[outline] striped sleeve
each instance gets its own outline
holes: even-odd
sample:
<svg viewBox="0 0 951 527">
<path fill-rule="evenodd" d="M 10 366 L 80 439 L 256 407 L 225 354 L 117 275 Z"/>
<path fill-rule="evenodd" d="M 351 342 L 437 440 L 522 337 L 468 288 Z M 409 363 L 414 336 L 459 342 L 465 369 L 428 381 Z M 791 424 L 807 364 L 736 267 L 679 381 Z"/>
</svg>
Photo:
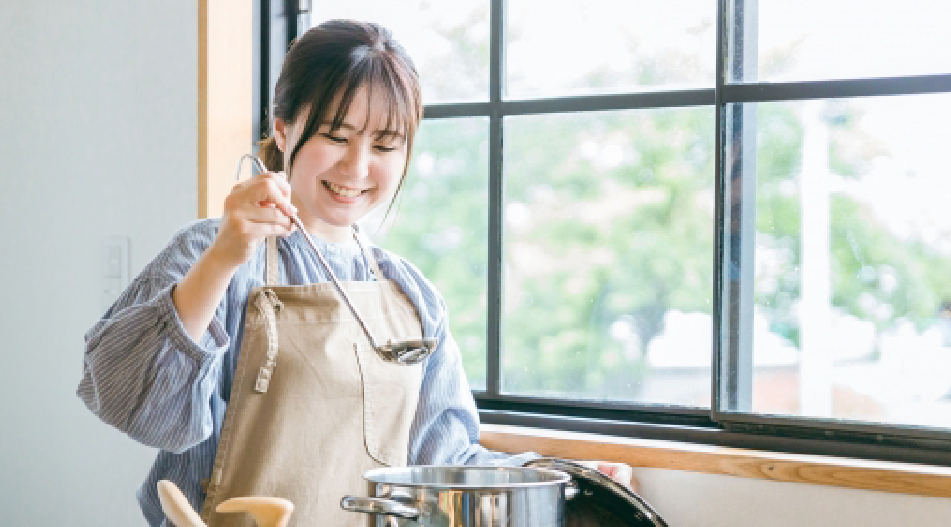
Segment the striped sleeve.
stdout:
<svg viewBox="0 0 951 527">
<path fill-rule="evenodd" d="M 492 465 L 519 466 L 540 456 L 534 453 L 512 455 L 488 450 L 479 444 L 479 416 L 462 367 L 459 351 L 452 336 L 446 332 L 439 347 L 426 364 L 420 400 L 410 437 L 410 465 Z"/>
<path fill-rule="evenodd" d="M 197 342 L 186 333 L 171 298 L 174 287 L 213 239 L 213 231 L 198 229 L 193 226 L 178 233 L 169 245 L 130 285 L 100 321 L 87 332 L 82 379 L 76 392 L 87 407 L 102 420 L 146 445 L 174 452 L 182 452 L 210 436 L 214 425 L 209 401 L 218 381 L 222 354 L 229 347 L 230 339 L 220 319 L 221 307 L 202 338 Z"/>
<path fill-rule="evenodd" d="M 426 361 L 417 411 L 411 429 L 407 463 L 411 465 L 492 465 L 519 466 L 540 456 L 532 452 L 513 455 L 488 450 L 479 444 L 479 415 L 466 378 L 459 349 L 448 328 L 448 314 L 444 301 L 435 288 L 415 267 L 403 261 L 401 266 L 406 272 L 398 281 L 417 306 L 421 316 L 425 335 L 437 338 L 439 343 L 435 352 Z"/>
</svg>

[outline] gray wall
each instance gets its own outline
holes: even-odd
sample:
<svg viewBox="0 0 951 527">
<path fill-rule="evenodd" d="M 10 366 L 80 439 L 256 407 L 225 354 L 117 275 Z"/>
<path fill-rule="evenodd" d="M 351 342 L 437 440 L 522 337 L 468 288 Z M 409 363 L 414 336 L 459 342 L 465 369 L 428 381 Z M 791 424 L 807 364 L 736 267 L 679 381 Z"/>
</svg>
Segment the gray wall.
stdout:
<svg viewBox="0 0 951 527">
<path fill-rule="evenodd" d="M 124 236 L 130 239 L 130 267 L 133 273 L 141 269 L 176 229 L 196 216 L 196 3 L 191 1 L 59 0 L 40 2 L 5 0 L 0 3 L 0 280 L 0 424 L 0 518 L 5 526 L 57 526 L 143 525 L 133 496 L 155 453 L 96 420 L 73 394 L 81 373 L 83 333 L 101 313 L 101 245 L 108 236 Z M 945 525 L 951 521 L 951 500 L 928 498 L 647 469 L 637 470 L 644 494 L 674 526 L 840 526 Z"/>
</svg>

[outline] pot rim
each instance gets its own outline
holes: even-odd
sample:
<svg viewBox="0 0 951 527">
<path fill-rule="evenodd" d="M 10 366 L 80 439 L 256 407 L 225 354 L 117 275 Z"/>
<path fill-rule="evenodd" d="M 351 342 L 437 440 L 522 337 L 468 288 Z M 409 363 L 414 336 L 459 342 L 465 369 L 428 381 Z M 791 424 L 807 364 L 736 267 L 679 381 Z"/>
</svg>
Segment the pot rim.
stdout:
<svg viewBox="0 0 951 527">
<path fill-rule="evenodd" d="M 416 465 L 407 467 L 383 467 L 369 470 L 364 473 L 364 479 L 372 483 L 400 487 L 423 488 L 442 490 L 494 490 L 528 488 L 567 484 L 571 481 L 571 476 L 562 471 L 544 468 L 476 465 Z M 545 479 L 541 481 L 511 482 L 493 484 L 479 483 L 448 483 L 413 481 L 395 481 L 393 475 L 410 474 L 420 472 L 427 469 L 480 470 L 539 474 Z"/>
</svg>

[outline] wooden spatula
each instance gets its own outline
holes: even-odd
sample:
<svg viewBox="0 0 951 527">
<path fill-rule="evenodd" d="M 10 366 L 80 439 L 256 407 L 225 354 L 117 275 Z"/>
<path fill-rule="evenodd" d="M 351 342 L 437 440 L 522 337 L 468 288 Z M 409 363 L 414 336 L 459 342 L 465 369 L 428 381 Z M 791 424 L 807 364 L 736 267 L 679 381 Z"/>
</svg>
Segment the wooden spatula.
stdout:
<svg viewBox="0 0 951 527">
<path fill-rule="evenodd" d="M 220 513 L 239 512 L 246 512 L 252 516 L 260 527 L 287 527 L 294 508 L 293 504 L 289 500 L 273 497 L 250 496 L 232 498 L 222 502 L 217 506 L 216 511 Z"/>
</svg>

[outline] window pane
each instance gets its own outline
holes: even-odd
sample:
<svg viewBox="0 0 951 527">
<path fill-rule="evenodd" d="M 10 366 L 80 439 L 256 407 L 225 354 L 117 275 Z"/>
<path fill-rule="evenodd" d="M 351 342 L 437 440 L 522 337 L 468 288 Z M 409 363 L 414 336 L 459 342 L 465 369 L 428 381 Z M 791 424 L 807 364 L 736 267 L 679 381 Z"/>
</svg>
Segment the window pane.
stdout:
<svg viewBox="0 0 951 527">
<path fill-rule="evenodd" d="M 545 97 L 569 94 L 598 93 L 674 87 L 714 86 L 716 36 L 715 3 L 707 0 L 589 0 L 508 0 L 507 4 L 505 95 L 512 98 Z"/>
<path fill-rule="evenodd" d="M 714 221 L 714 112 L 712 107 L 510 117 L 505 120 L 502 388 L 504 392 L 709 407 L 710 393 L 712 276 Z"/>
<path fill-rule="evenodd" d="M 386 248 L 404 257 L 419 267 L 426 277 L 433 282 L 447 303 L 451 331 L 461 351 L 468 378 L 473 389 L 484 389 L 486 382 L 486 310 L 488 215 L 488 119 L 479 118 L 424 120 L 415 140 L 413 160 L 397 200 L 381 230 L 382 210 L 366 222 L 365 229 Z"/>
<path fill-rule="evenodd" d="M 314 26 L 326 20 L 343 18 L 377 22 L 393 32 L 394 37 L 403 45 L 413 60 L 420 77 L 424 104 L 466 101 L 488 101 L 489 29 L 489 2 L 485 0 L 455 0 L 451 2 L 420 0 L 402 0 L 398 2 L 386 2 L 377 0 L 356 2 L 314 2 L 311 19 Z"/>
<path fill-rule="evenodd" d="M 751 57 L 759 62 L 753 67 L 744 67 L 745 77 L 738 81 L 792 81 L 921 74 L 951 73 L 951 33 L 948 29 L 948 22 L 951 18 L 951 3 L 946 0 L 804 0 L 796 1 L 758 0 L 758 16 L 750 16 L 750 22 L 759 28 L 747 26 L 747 46 L 756 46 Z"/>
<path fill-rule="evenodd" d="M 754 361 L 752 411 L 762 413 L 916 425 L 951 426 L 951 215 L 947 212 L 951 185 L 946 157 L 951 138 L 946 116 L 951 114 L 951 95 L 932 95 L 752 104 L 743 107 L 756 112 L 755 259 L 752 267 L 754 290 L 752 344 Z"/>
</svg>

